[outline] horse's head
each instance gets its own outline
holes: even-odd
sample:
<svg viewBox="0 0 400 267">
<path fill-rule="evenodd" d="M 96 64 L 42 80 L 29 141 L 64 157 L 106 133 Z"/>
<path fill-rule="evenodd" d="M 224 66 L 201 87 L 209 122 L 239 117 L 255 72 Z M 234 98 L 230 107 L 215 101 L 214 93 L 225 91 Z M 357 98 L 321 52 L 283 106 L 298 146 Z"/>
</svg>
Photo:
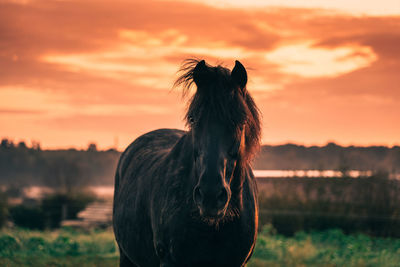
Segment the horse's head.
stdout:
<svg viewBox="0 0 400 267">
<path fill-rule="evenodd" d="M 260 129 L 258 111 L 252 99 L 246 90 L 247 76 L 246 70 L 240 62 L 236 61 L 232 72 L 220 66 L 212 67 L 206 64 L 204 60 L 200 61 L 192 60 L 183 68 L 186 72 L 176 83 L 186 83 L 187 88 L 194 82 L 197 89 L 191 100 L 186 116 L 187 123 L 190 128 L 189 133 L 192 137 L 193 157 L 194 164 L 193 171 L 193 200 L 203 218 L 212 219 L 219 219 L 225 216 L 232 194 L 243 184 L 242 166 L 248 162 L 259 142 Z"/>
</svg>

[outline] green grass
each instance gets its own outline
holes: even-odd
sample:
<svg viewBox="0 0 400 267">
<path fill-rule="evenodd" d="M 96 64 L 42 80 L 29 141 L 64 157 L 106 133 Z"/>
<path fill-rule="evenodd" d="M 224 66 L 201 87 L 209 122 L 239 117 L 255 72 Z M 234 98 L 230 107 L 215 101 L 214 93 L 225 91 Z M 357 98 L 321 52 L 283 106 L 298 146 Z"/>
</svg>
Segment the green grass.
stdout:
<svg viewBox="0 0 400 267">
<path fill-rule="evenodd" d="M 345 235 L 339 230 L 332 230 L 320 232 L 306 233 L 301 232 L 292 237 L 286 237 L 275 234 L 271 227 L 265 227 L 259 235 L 257 244 L 252 258 L 247 267 L 272 266 L 300 266 L 350 266 L 370 267 L 377 266 L 400 266 L 400 239 L 376 238 L 360 235 Z M 69 229 L 63 229 L 55 231 L 36 231 L 18 229 L 14 230 L 0 230 L 0 266 L 118 266 L 119 257 L 113 234 L 110 230 L 76 231 Z"/>
<path fill-rule="evenodd" d="M 19 229 L 17 230 L 4 230 L 0 232 L 0 266 L 75 266 L 117 266 L 119 261 L 119 255 L 112 231 L 76 231 L 69 229 L 63 229 L 56 231 L 36 231 Z"/>
<path fill-rule="evenodd" d="M 299 266 L 331 267 L 335 266 L 358 267 L 400 267 L 400 239 L 382 238 L 375 238 L 360 234 L 358 235 L 346 235 L 339 229 L 309 233 L 299 232 L 293 237 L 285 237 L 280 235 L 276 235 L 271 227 L 267 226 L 263 230 L 259 235 L 253 256 L 248 266 L 250 267 L 269 266 L 273 267 L 280 266 Z"/>
</svg>

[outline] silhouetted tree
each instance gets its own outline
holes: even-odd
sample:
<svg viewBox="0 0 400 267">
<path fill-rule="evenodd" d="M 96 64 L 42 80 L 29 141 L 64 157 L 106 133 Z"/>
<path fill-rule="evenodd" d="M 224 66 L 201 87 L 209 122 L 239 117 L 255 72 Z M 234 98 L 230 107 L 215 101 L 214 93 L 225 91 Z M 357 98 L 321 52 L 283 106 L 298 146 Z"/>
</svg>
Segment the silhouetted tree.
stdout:
<svg viewBox="0 0 400 267">
<path fill-rule="evenodd" d="M 40 142 L 36 141 L 32 141 L 32 149 L 40 151 L 41 149 L 41 147 Z"/>
<path fill-rule="evenodd" d="M 344 154 L 345 153 L 340 153 L 339 158 L 339 164 L 338 169 L 340 172 L 342 177 L 349 177 L 350 166 L 348 160 Z"/>
<path fill-rule="evenodd" d="M 27 149 L 27 147 L 24 141 L 22 141 L 18 143 L 18 148 L 21 149 Z"/>
<path fill-rule="evenodd" d="M 87 152 L 88 151 L 93 152 L 97 152 L 97 145 L 94 143 L 90 143 L 88 146 Z"/>
<path fill-rule="evenodd" d="M 57 191 L 62 192 L 67 194 L 77 190 L 80 190 L 87 185 L 89 181 L 82 176 L 82 170 L 79 162 L 66 158 L 61 157 L 57 157 L 52 159 L 47 167 L 44 177 L 44 181 L 46 185 L 53 188 Z"/>
<path fill-rule="evenodd" d="M 0 147 L 5 149 L 9 149 L 14 147 L 13 141 L 6 138 L 3 138 L 1 141 Z"/>
</svg>

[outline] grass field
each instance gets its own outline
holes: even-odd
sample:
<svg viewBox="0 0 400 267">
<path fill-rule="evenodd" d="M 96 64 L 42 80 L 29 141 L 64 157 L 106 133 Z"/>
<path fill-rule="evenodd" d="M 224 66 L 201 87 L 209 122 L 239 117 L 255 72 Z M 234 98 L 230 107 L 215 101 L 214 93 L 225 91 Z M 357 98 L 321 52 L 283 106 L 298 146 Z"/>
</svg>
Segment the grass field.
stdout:
<svg viewBox="0 0 400 267">
<path fill-rule="evenodd" d="M 363 235 L 354 235 L 348 236 L 337 230 L 309 233 L 298 233 L 293 237 L 286 237 L 275 234 L 271 227 L 265 227 L 259 236 L 255 251 L 248 267 L 269 266 L 376 266 L 400 266 L 400 239 L 393 239 L 373 238 Z M 63 229 L 57 231 L 45 232 L 18 229 L 16 230 L 4 230 L 0 232 L 0 266 L 111 266 L 117 266 L 119 257 L 111 230 L 94 230 L 86 232 Z"/>
</svg>

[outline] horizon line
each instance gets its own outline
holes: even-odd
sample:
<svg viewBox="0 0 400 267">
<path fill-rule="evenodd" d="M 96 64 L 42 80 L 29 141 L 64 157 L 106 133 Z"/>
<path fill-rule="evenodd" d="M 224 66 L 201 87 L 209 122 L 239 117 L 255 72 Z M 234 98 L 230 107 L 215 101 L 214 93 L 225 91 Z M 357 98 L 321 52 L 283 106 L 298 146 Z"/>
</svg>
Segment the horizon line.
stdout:
<svg viewBox="0 0 400 267">
<path fill-rule="evenodd" d="M 5 139 L 14 147 L 18 147 L 21 142 L 25 144 L 26 148 L 31 149 L 40 148 L 38 149 L 47 151 L 66 150 L 72 150 L 85 151 L 89 150 L 89 146 L 95 145 L 95 151 L 105 151 L 114 150 L 119 152 L 123 152 L 129 144 L 121 148 L 113 146 L 99 146 L 97 142 L 92 141 L 88 142 L 86 146 L 76 146 L 72 145 L 68 146 L 42 146 L 42 142 L 35 140 L 30 140 L 30 146 L 26 140 L 19 139 L 14 139 L 7 137 L 1 137 L 1 144 Z M 317 144 L 315 143 L 309 144 L 302 142 L 296 142 L 294 141 L 263 143 L 260 146 L 261 149 L 264 146 L 272 146 L 274 147 L 291 145 L 296 146 L 309 148 L 314 147 L 325 147 L 329 145 L 333 145 L 345 148 L 354 147 L 361 147 L 365 148 L 372 147 L 384 147 L 392 149 L 393 148 L 400 147 L 400 144 L 378 144 L 374 143 L 366 144 L 358 144 L 354 143 L 350 144 L 345 144 L 332 140 L 330 140 L 322 144 L 321 143 Z"/>
</svg>

